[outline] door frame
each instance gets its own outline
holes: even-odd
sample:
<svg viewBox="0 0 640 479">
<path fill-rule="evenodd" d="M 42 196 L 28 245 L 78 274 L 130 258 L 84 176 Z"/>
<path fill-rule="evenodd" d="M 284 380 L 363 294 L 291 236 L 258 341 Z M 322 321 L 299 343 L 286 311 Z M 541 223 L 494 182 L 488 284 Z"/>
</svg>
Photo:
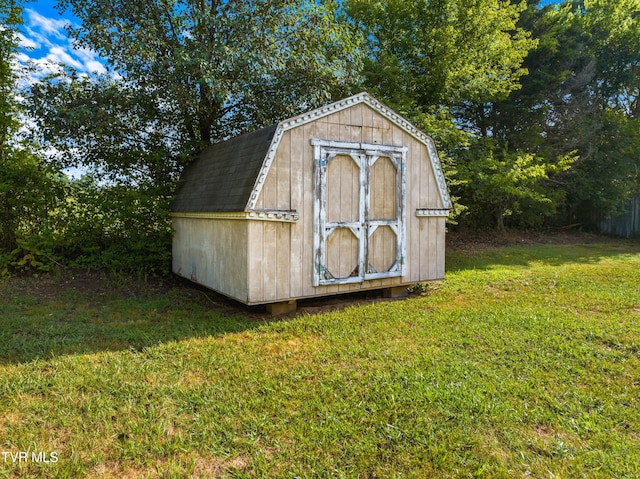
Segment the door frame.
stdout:
<svg viewBox="0 0 640 479">
<path fill-rule="evenodd" d="M 367 280 L 404 276 L 406 259 L 405 231 L 406 225 L 406 176 L 405 171 L 407 147 L 403 146 L 334 141 L 330 140 L 312 139 L 311 143 L 314 148 L 314 253 L 313 286 L 336 284 L 361 283 Z M 338 155 L 348 156 L 359 166 L 359 211 L 357 221 L 343 222 L 345 221 L 332 222 L 326 220 L 326 203 L 327 167 L 329 162 Z M 386 157 L 391 160 L 396 170 L 396 218 L 392 220 L 371 220 L 369 216 L 371 167 L 381 157 Z M 347 277 L 334 278 L 326 268 L 326 240 L 337 228 L 347 228 L 358 240 L 358 265 L 355 273 Z M 396 259 L 388 272 L 369 271 L 367 260 L 369 238 L 379 226 L 389 226 L 396 236 Z"/>
</svg>

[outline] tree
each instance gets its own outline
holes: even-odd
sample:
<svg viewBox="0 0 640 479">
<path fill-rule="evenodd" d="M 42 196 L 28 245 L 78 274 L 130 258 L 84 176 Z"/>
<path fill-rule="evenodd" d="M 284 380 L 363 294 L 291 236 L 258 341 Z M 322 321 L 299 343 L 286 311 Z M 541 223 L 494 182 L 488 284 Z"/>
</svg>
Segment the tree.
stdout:
<svg viewBox="0 0 640 479">
<path fill-rule="evenodd" d="M 558 206 L 563 198 L 563 192 L 550 186 L 549 181 L 553 176 L 570 168 L 577 158 L 568 155 L 551 163 L 542 155 L 514 150 L 493 138 L 481 138 L 473 141 L 471 148 L 461 155 L 458 167 L 460 171 L 459 176 L 463 181 L 464 189 L 463 198 L 468 206 L 471 218 L 467 222 L 477 227 L 492 225 L 499 231 L 505 230 L 505 221 L 508 217 L 516 227 L 539 227 L 544 223 L 545 219 L 554 215 Z"/>
<path fill-rule="evenodd" d="M 640 19 L 640 3 L 636 0 L 586 0 L 569 4 L 558 13 L 567 16 L 567 21 L 577 25 L 582 30 L 583 54 L 585 67 L 572 77 L 583 80 L 584 87 L 571 96 L 576 98 L 569 103 L 567 110 L 571 113 L 571 104 L 586 105 L 589 115 L 574 116 L 574 136 L 584 140 L 579 146 L 581 161 L 577 163 L 569 190 L 570 212 L 577 220 L 592 221 L 607 215 L 619 213 L 630 197 L 640 192 Z"/>
<path fill-rule="evenodd" d="M 488 133 L 478 119 L 478 112 L 482 112 L 488 104 L 505 98 L 520 87 L 519 80 L 527 72 L 522 63 L 528 52 L 536 44 L 527 31 L 516 25 L 524 5 L 496 0 L 442 0 L 417 2 L 405 0 L 347 0 L 346 11 L 366 36 L 367 55 L 364 68 L 365 86 L 434 137 L 438 144 L 454 199 L 456 213 L 463 211 L 469 204 L 469 198 L 458 198 L 466 193 L 471 169 L 481 151 L 469 148 L 480 137 Z"/>
<path fill-rule="evenodd" d="M 82 25 L 68 30 L 77 45 L 95 50 L 106 61 L 107 75 L 79 76 L 69 69 L 33 86 L 27 96 L 30 112 L 36 123 L 38 140 L 55 148 L 57 165 L 82 166 L 95 178 L 97 185 L 81 182 L 72 184 L 73 196 L 90 200 L 92 214 L 70 205 L 63 217 L 88 222 L 85 228 L 62 228 L 80 244 L 78 236 L 87 232 L 89 242 L 97 238 L 104 255 L 126 244 L 131 251 L 143 244 L 147 250 L 168 251 L 170 238 L 169 203 L 181 170 L 204 146 L 275 122 L 349 93 L 361 69 L 360 37 L 351 27 L 338 21 L 338 5 L 331 1 L 256 0 L 249 2 L 219 0 L 152 0 L 135 3 L 127 0 L 59 0 L 60 10 L 70 9 Z M 109 223 L 90 220 L 95 216 L 114 219 Z"/>
<path fill-rule="evenodd" d="M 59 0 L 60 9 L 70 9 L 82 22 L 80 27 L 68 29 L 77 45 L 96 50 L 105 60 L 114 73 L 93 83 L 78 78 L 50 84 L 44 89 L 35 92 L 40 114 L 48 110 L 49 139 L 63 140 L 54 117 L 62 115 L 61 123 L 71 124 L 78 113 L 86 118 L 90 111 L 82 111 L 81 103 L 89 102 L 88 91 L 97 103 L 116 101 L 113 110 L 100 107 L 96 122 L 114 121 L 127 139 L 127 148 L 134 143 L 147 146 L 147 137 L 159 132 L 167 137 L 173 151 L 190 153 L 208 144 L 275 122 L 349 91 L 360 69 L 359 38 L 350 28 L 337 22 L 336 3 L 330 2 L 279 0 L 243 2 L 215 0 L 152 0 L 145 2 L 132 2 L 124 0 Z M 47 104 L 46 96 L 51 93 L 77 99 L 77 108 L 65 109 L 58 103 Z M 94 134 L 96 144 L 101 140 L 95 133 L 84 130 L 69 141 Z M 134 125 L 127 128 L 117 117 L 135 117 Z M 126 113 L 137 102 L 136 113 Z"/>
<path fill-rule="evenodd" d="M 513 92 L 506 100 L 494 103 L 483 121 L 491 130 L 493 136 L 517 149 L 544 156 L 547 162 L 553 164 L 567 155 L 576 157 L 575 164 L 565 172 L 554 175 L 552 187 L 563 191 L 566 198 L 564 222 L 588 221 L 619 211 L 629 197 L 637 191 L 640 166 L 640 131 L 638 127 L 638 98 L 640 90 L 640 5 L 636 0 L 584 0 L 541 7 L 533 1 L 521 18 L 521 26 L 531 31 L 538 44 L 524 62 L 530 73 L 522 79 L 522 89 Z"/>
<path fill-rule="evenodd" d="M 13 63 L 17 48 L 16 28 L 21 23 L 21 7 L 13 1 L 0 3 L 0 159 L 4 160 L 7 156 L 14 133 L 18 125 L 16 115 L 17 106 L 15 101 L 14 90 L 16 79 Z"/>
<path fill-rule="evenodd" d="M 17 51 L 17 31 L 22 19 L 22 9 L 20 4 L 13 1 L 0 3 L 0 255 L 4 256 L 11 252 L 18 246 L 19 236 L 27 236 L 44 226 L 50 209 L 57 200 L 59 192 L 59 176 L 38 157 L 29 143 L 20 140 L 17 134 L 21 123 L 20 118 L 21 110 L 16 98 L 16 86 L 18 75 L 18 66 L 15 58 Z"/>
<path fill-rule="evenodd" d="M 444 110 L 456 110 L 456 114 L 462 113 L 466 105 L 485 102 L 504 97 L 519 87 L 519 78 L 527 72 L 522 66 L 523 59 L 534 44 L 527 32 L 515 26 L 522 6 L 497 0 L 470 1 L 462 0 L 411 1 L 407 0 L 347 0 L 346 10 L 366 36 L 368 55 L 364 67 L 365 85 L 403 111 L 415 110 L 432 114 Z"/>
</svg>

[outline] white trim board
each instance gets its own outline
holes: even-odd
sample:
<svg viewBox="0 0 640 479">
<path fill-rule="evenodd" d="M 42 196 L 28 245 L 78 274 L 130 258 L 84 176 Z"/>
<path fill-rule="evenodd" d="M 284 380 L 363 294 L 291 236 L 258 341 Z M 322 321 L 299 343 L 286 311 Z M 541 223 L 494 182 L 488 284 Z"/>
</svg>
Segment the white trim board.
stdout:
<svg viewBox="0 0 640 479">
<path fill-rule="evenodd" d="M 435 177 L 441 199 L 444 209 L 451 209 L 452 205 L 441 164 L 434 142 L 428 135 L 418 129 L 407 120 L 374 98 L 365 91 L 356 95 L 302 114 L 280 122 L 277 127 L 267 154 L 257 177 L 245 211 L 250 211 L 254 210 L 284 132 L 346 109 L 358 104 L 364 103 L 422 143 L 427 147 L 431 164 Z"/>
</svg>

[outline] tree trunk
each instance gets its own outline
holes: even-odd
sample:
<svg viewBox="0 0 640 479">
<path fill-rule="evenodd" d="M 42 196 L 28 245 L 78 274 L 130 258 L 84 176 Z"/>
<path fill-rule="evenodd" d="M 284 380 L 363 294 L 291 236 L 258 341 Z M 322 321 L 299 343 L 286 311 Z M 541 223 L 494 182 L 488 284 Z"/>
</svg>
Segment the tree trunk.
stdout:
<svg viewBox="0 0 640 479">
<path fill-rule="evenodd" d="M 496 229 L 501 232 L 505 230 L 504 223 L 504 210 L 502 209 L 498 209 L 500 210 L 497 210 L 495 215 L 496 217 Z"/>
</svg>

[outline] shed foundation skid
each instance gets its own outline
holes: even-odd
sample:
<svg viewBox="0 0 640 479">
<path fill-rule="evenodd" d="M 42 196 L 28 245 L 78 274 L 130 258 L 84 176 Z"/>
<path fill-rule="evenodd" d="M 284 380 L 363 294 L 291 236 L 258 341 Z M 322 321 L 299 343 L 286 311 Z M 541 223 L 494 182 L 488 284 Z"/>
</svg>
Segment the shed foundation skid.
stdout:
<svg viewBox="0 0 640 479">
<path fill-rule="evenodd" d="M 266 307 L 267 312 L 275 316 L 278 315 L 287 314 L 295 312 L 297 308 L 297 303 L 294 299 L 286 302 L 270 303 L 267 304 Z"/>
</svg>

